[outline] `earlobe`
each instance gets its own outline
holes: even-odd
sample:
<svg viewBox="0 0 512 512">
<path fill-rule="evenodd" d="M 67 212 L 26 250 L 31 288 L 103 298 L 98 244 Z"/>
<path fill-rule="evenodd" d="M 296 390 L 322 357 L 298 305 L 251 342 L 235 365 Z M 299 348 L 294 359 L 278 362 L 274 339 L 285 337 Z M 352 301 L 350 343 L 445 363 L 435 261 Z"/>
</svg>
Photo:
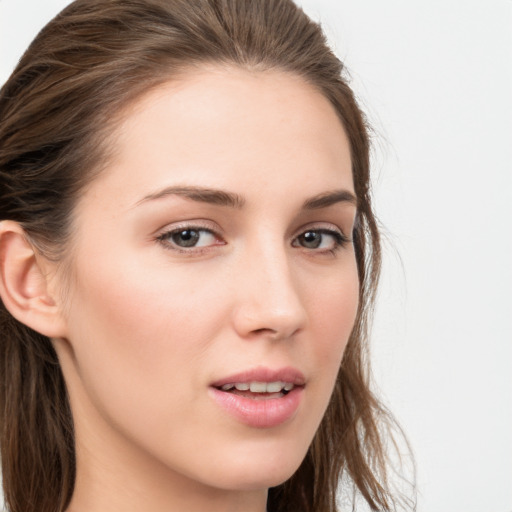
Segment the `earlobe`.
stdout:
<svg viewBox="0 0 512 512">
<path fill-rule="evenodd" d="M 6 308 L 17 320 L 43 335 L 53 338 L 64 336 L 64 325 L 61 315 L 61 310 L 51 291 L 47 269 L 42 268 L 42 257 L 37 254 L 20 225 L 12 221 L 1 221 L 0 226 L 0 296 Z"/>
</svg>

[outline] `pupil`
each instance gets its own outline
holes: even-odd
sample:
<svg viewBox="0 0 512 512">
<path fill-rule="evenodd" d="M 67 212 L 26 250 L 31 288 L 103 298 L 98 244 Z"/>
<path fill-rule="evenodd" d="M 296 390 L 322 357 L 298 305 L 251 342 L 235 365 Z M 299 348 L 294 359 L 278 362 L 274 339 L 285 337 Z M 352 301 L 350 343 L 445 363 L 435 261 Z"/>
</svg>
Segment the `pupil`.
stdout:
<svg viewBox="0 0 512 512">
<path fill-rule="evenodd" d="M 199 235 L 198 231 L 187 229 L 172 235 L 172 239 L 174 243 L 179 246 L 184 247 L 191 247 L 197 244 L 197 242 L 199 239 Z"/>
<path fill-rule="evenodd" d="M 315 248 L 319 247 L 321 241 L 321 237 L 319 233 L 313 231 L 304 233 L 303 238 L 303 245 L 309 248 Z"/>
</svg>

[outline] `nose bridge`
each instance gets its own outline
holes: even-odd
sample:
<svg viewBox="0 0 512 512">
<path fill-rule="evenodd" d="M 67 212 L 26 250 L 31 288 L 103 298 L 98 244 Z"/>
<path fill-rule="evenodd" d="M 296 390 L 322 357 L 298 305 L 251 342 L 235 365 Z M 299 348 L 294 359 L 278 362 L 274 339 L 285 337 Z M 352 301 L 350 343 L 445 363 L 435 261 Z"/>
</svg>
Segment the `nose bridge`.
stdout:
<svg viewBox="0 0 512 512">
<path fill-rule="evenodd" d="M 294 274 L 290 252 L 286 248 L 283 238 L 271 241 L 268 236 L 264 243 L 259 243 L 252 247 L 248 246 L 240 262 L 243 277 L 239 290 L 235 319 L 237 330 L 244 335 L 257 332 L 276 338 L 286 338 L 291 336 L 303 326 L 306 320 L 306 314 L 299 287 Z"/>
</svg>

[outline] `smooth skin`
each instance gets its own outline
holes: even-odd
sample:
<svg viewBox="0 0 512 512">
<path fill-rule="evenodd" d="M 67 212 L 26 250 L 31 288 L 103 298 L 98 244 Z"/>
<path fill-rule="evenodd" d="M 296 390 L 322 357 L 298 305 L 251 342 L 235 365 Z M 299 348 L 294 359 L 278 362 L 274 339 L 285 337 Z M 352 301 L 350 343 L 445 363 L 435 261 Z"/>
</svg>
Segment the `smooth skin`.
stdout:
<svg viewBox="0 0 512 512">
<path fill-rule="evenodd" d="M 349 146 L 341 122 L 327 99 L 301 78 L 276 70 L 264 72 L 212 66 L 192 71 L 151 91 L 130 107 L 113 135 L 114 156 L 103 173 L 88 187 L 74 210 L 74 236 L 65 265 L 55 266 L 33 251 L 18 225 L 7 221 L 0 225 L 2 264 L 1 294 L 8 308 L 19 319 L 53 338 L 68 387 L 76 430 L 77 481 L 69 512 L 170 512 L 265 512 L 267 489 L 288 479 L 301 463 L 327 407 L 344 349 L 355 321 L 358 304 L 358 277 L 352 235 L 356 212 Z M 242 423 L 222 409 L 211 397 L 210 385 L 223 377 L 257 367 L 294 367 L 304 374 L 306 382 L 298 409 L 291 418 L 274 428 L 257 428 Z"/>
</svg>

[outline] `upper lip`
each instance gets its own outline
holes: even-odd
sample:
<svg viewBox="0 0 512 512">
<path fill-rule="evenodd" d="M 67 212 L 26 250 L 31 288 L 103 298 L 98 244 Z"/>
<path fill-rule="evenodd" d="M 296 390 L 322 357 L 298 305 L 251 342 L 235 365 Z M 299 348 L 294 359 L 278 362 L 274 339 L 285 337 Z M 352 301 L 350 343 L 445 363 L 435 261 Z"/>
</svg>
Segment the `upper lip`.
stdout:
<svg viewBox="0 0 512 512">
<path fill-rule="evenodd" d="M 306 380 L 302 372 L 295 368 L 291 367 L 285 367 L 277 369 L 273 369 L 266 367 L 260 366 L 255 368 L 246 370 L 241 372 L 224 377 L 212 383 L 211 386 L 217 388 L 227 384 L 258 382 L 264 382 L 266 383 L 279 381 L 293 384 L 296 386 L 304 386 L 306 381 Z"/>
</svg>

